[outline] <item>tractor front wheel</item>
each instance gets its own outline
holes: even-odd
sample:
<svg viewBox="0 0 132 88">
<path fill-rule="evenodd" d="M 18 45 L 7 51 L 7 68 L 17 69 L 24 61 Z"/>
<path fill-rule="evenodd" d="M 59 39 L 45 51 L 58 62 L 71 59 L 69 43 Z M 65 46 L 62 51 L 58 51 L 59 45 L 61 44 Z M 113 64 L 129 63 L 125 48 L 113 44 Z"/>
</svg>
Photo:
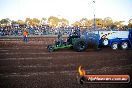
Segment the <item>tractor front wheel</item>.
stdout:
<svg viewBox="0 0 132 88">
<path fill-rule="evenodd" d="M 49 45 L 47 46 L 48 52 L 53 52 L 54 50 L 54 49 L 53 45 Z"/>
</svg>

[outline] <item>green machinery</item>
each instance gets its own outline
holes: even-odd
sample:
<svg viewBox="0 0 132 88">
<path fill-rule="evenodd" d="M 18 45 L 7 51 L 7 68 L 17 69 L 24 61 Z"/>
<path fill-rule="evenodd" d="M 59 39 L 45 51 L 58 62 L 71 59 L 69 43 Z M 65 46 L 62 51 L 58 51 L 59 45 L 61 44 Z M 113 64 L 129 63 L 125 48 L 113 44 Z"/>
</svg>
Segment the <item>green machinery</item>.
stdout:
<svg viewBox="0 0 132 88">
<path fill-rule="evenodd" d="M 84 51 L 87 47 L 87 45 L 84 39 L 80 38 L 80 33 L 79 35 L 80 31 L 79 32 L 78 30 L 74 32 L 68 36 L 67 41 L 63 41 L 63 40 L 61 37 L 59 40 L 60 35 L 57 36 L 59 36 L 57 41 L 54 42 L 56 43 L 48 45 L 47 49 L 48 49 L 49 52 L 52 52 L 56 50 L 70 48 L 75 50 L 76 51 L 81 52 L 79 51 Z"/>
<path fill-rule="evenodd" d="M 56 40 L 54 44 L 51 44 L 47 46 L 48 51 L 51 52 L 55 51 L 56 50 L 62 49 L 73 48 L 73 45 L 75 41 L 76 41 L 79 36 L 75 35 L 70 35 L 67 40 L 67 41 L 62 40 L 64 39 L 59 40 L 58 38 L 57 42 Z"/>
</svg>

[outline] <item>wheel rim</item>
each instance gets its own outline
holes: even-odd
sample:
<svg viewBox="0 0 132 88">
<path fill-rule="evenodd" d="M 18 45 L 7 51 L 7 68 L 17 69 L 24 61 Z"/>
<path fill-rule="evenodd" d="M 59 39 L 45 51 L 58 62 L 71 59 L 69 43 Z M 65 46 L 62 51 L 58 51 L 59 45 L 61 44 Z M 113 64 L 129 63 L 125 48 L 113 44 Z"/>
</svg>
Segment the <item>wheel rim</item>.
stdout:
<svg viewBox="0 0 132 88">
<path fill-rule="evenodd" d="M 118 44 L 114 43 L 116 44 L 113 44 L 112 49 L 116 50 L 117 48 L 118 50 Z"/>
<path fill-rule="evenodd" d="M 79 45 L 81 50 L 83 50 L 85 47 L 84 43 L 82 42 L 80 42 Z"/>
<path fill-rule="evenodd" d="M 49 46 L 48 49 L 49 52 L 52 52 L 53 51 L 53 47 L 51 46 Z"/>
<path fill-rule="evenodd" d="M 105 46 L 108 45 L 108 39 L 105 39 L 103 42 L 103 43 Z"/>
<path fill-rule="evenodd" d="M 128 45 L 126 42 L 122 44 L 122 48 L 125 49 L 127 49 Z"/>
<path fill-rule="evenodd" d="M 50 46 L 49 50 L 53 50 L 52 46 L 51 48 Z"/>
</svg>

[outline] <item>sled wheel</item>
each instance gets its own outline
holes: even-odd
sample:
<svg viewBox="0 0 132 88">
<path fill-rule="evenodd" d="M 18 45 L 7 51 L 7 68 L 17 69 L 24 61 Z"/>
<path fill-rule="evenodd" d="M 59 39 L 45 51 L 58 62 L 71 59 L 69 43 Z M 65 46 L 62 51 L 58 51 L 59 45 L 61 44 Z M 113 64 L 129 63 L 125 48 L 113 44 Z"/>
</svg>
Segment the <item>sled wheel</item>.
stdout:
<svg viewBox="0 0 132 88">
<path fill-rule="evenodd" d="M 121 47 L 123 50 L 127 50 L 128 48 L 128 42 L 122 42 Z"/>
<path fill-rule="evenodd" d="M 111 46 L 112 49 L 114 50 L 118 50 L 118 43 L 117 42 L 113 42 Z"/>
</svg>

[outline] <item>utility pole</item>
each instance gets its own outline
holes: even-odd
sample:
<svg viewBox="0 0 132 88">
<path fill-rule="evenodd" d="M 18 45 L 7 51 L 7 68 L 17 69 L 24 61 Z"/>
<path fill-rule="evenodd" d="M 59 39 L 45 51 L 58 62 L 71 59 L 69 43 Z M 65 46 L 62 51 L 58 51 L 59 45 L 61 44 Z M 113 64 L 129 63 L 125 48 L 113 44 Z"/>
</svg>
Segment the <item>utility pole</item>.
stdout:
<svg viewBox="0 0 132 88">
<path fill-rule="evenodd" d="M 93 14 L 94 12 L 94 24 L 93 22 L 94 26 L 94 30 L 96 30 L 96 22 L 95 13 L 95 0 L 93 0 L 93 4 L 94 2 L 93 6 L 94 8 L 93 8 L 94 10 Z"/>
</svg>

